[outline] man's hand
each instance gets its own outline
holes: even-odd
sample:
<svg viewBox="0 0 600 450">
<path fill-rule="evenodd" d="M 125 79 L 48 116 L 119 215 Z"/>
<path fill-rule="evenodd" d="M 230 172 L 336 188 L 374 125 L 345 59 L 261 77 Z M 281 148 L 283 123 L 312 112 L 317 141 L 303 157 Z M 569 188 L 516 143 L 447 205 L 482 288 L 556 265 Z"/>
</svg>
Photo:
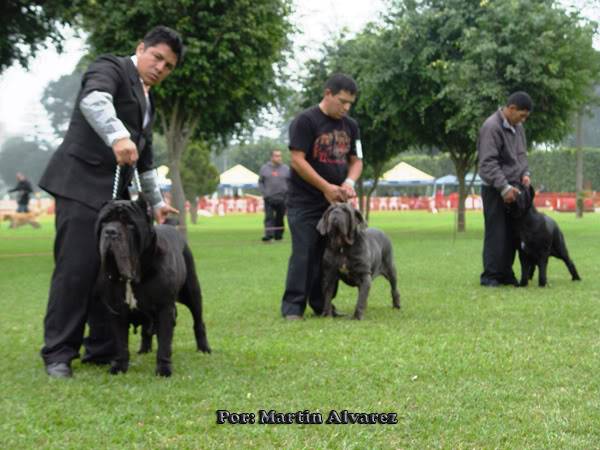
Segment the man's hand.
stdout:
<svg viewBox="0 0 600 450">
<path fill-rule="evenodd" d="M 353 198 L 356 197 L 356 193 L 353 186 L 346 182 L 344 182 L 341 186 L 342 189 L 345 193 L 347 199 Z"/>
<path fill-rule="evenodd" d="M 528 175 L 524 175 L 522 178 L 522 183 L 525 187 L 529 187 L 531 183 L 530 178 Z"/>
<path fill-rule="evenodd" d="M 509 204 L 515 201 L 516 201 L 517 197 L 520 193 L 520 192 L 516 187 L 512 187 L 504 194 L 503 199 L 505 203 Z"/>
<path fill-rule="evenodd" d="M 138 154 L 136 144 L 128 138 L 124 138 L 116 141 L 112 146 L 118 165 L 134 165 L 138 159 Z"/>
<path fill-rule="evenodd" d="M 156 221 L 160 224 L 164 223 L 164 222 L 168 215 L 172 213 L 175 214 L 179 214 L 179 211 L 169 205 L 166 204 L 158 208 L 153 208 L 154 214 Z"/>
<path fill-rule="evenodd" d="M 347 199 L 347 195 L 345 190 L 341 187 L 333 184 L 329 184 L 323 192 L 325 197 L 329 203 L 341 202 L 345 202 Z"/>
</svg>

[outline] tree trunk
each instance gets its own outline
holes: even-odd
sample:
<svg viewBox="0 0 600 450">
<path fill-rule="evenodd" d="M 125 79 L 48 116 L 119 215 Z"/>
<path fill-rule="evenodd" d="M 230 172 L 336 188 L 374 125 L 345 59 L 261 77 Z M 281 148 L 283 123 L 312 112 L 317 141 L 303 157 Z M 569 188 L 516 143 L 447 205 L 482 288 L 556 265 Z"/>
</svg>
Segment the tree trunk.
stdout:
<svg viewBox="0 0 600 450">
<path fill-rule="evenodd" d="M 465 232 L 466 230 L 465 206 L 466 194 L 465 177 L 468 170 L 461 164 L 455 164 L 455 168 L 457 179 L 458 179 L 459 195 L 457 214 L 457 232 Z"/>
<path fill-rule="evenodd" d="M 198 213 L 198 197 L 194 197 L 194 198 L 190 203 L 190 217 L 191 223 L 195 225 L 197 223 Z"/>
<path fill-rule="evenodd" d="M 577 115 L 576 134 L 576 218 L 583 218 L 584 206 L 583 179 L 583 148 L 582 125 L 582 118 L 583 114 L 580 110 Z"/>
<path fill-rule="evenodd" d="M 173 206 L 179 210 L 179 229 L 182 235 L 187 239 L 186 215 L 185 204 L 185 196 L 181 179 L 180 164 L 184 150 L 187 146 L 189 139 L 193 134 L 197 121 L 189 123 L 185 121 L 184 116 L 179 109 L 179 104 L 177 101 L 171 111 L 170 116 L 161 115 L 162 123 L 165 134 L 169 159 L 169 165 L 172 184 L 172 196 Z"/>
<path fill-rule="evenodd" d="M 455 171 L 459 185 L 459 196 L 457 212 L 457 232 L 466 232 L 466 225 L 465 202 L 467 194 L 467 187 L 465 182 L 465 178 L 470 168 L 474 166 L 476 159 L 476 152 L 468 153 L 458 150 L 453 150 L 451 149 L 449 153 L 455 167 Z M 470 188 L 472 185 L 472 179 L 469 186 Z"/>
</svg>

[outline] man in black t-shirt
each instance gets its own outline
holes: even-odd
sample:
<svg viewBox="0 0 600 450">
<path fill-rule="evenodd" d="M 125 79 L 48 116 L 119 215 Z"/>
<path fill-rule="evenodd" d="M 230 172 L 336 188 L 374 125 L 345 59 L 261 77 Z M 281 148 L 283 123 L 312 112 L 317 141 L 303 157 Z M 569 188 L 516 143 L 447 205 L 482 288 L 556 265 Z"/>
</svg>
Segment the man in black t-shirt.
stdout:
<svg viewBox="0 0 600 450">
<path fill-rule="evenodd" d="M 344 202 L 355 196 L 354 183 L 362 173 L 362 154 L 358 124 L 346 115 L 356 98 L 357 86 L 353 79 L 343 74 L 335 74 L 326 82 L 323 98 L 319 104 L 300 113 L 290 125 L 289 136 L 289 148 L 291 152 L 291 169 L 287 201 L 289 226 L 292 237 L 292 253 L 289 261 L 285 292 L 282 299 L 281 311 L 284 318 L 291 320 L 301 319 L 308 302 L 316 314 L 321 315 L 323 307 L 320 274 L 321 262 L 325 246 L 324 238 L 317 232 L 316 225 L 329 204 L 336 202 Z"/>
</svg>

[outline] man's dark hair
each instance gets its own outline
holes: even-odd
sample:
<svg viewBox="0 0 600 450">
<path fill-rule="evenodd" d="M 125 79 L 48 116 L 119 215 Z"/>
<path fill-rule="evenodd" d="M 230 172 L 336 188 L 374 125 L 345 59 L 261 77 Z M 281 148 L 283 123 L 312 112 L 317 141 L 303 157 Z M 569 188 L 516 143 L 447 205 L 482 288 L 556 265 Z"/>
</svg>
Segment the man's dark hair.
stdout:
<svg viewBox="0 0 600 450">
<path fill-rule="evenodd" d="M 526 110 L 532 113 L 533 109 L 533 102 L 530 96 L 526 92 L 522 91 L 518 91 L 513 93 L 509 96 L 507 101 L 506 106 L 515 105 L 519 111 Z"/>
<path fill-rule="evenodd" d="M 161 25 L 159 25 L 150 30 L 143 38 L 143 42 L 145 47 L 155 46 L 162 43 L 168 45 L 177 57 L 177 64 L 180 64 L 183 58 L 184 50 L 183 42 L 181 36 L 174 30 L 168 27 Z"/>
<path fill-rule="evenodd" d="M 336 73 L 330 77 L 327 81 L 325 85 L 325 90 L 329 89 L 332 95 L 336 95 L 342 90 L 346 91 L 353 95 L 357 93 L 358 89 L 356 82 L 350 77 L 344 74 Z"/>
</svg>

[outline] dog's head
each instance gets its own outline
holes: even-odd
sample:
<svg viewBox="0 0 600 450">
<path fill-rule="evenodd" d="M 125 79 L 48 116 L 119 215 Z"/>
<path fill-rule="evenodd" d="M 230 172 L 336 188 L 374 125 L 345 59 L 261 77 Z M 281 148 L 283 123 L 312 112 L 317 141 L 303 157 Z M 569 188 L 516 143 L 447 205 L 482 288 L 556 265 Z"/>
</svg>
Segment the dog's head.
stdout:
<svg viewBox="0 0 600 450">
<path fill-rule="evenodd" d="M 519 219 L 525 217 L 532 208 L 533 206 L 533 200 L 535 195 L 535 191 L 531 185 L 525 186 L 521 184 L 517 184 L 516 186 L 520 192 L 515 201 L 508 206 L 509 211 L 510 215 L 513 219 Z"/>
<path fill-rule="evenodd" d="M 155 244 L 155 234 L 152 224 L 152 214 L 142 194 L 136 201 L 122 200 L 112 200 L 101 209 L 96 225 L 96 233 L 101 261 L 101 271 L 110 279 L 114 280 L 141 281 L 141 258 L 143 253 Z"/>
<path fill-rule="evenodd" d="M 325 212 L 317 225 L 317 229 L 320 234 L 327 237 L 331 245 L 335 248 L 339 248 L 353 245 L 357 233 L 365 229 L 367 225 L 361 213 L 357 210 L 347 203 L 334 203 Z"/>
</svg>

